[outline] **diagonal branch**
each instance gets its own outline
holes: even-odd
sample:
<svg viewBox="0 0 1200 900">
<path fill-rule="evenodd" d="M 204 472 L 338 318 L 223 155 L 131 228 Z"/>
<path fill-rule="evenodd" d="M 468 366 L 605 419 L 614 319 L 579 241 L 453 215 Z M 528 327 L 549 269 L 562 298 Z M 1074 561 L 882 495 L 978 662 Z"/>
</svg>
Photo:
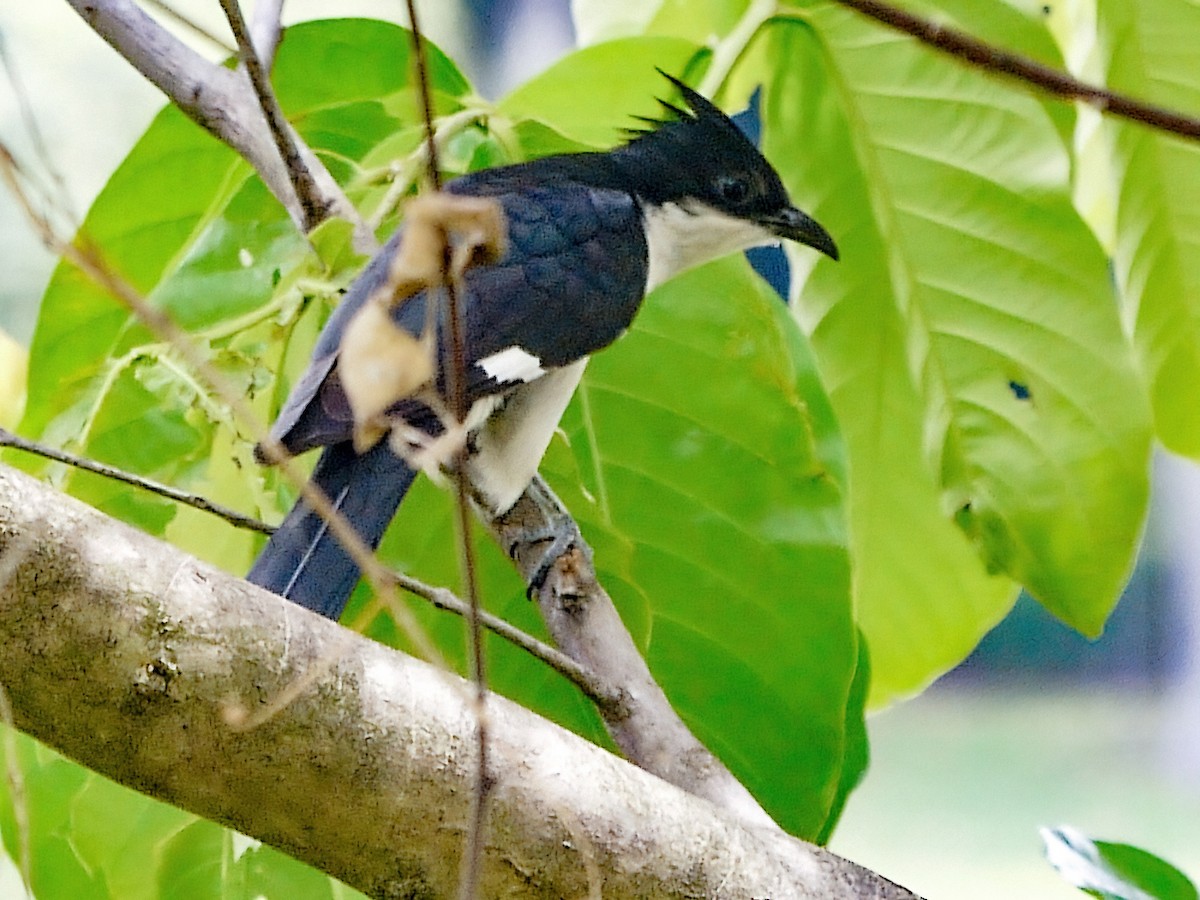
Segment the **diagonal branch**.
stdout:
<svg viewBox="0 0 1200 900">
<path fill-rule="evenodd" d="M 573 546 L 555 560 L 536 598 L 554 643 L 603 682 L 620 688 L 625 700 L 619 707 L 597 707 L 613 740 L 627 759 L 661 778 L 707 800 L 753 826 L 778 827 L 747 790 L 691 732 L 671 706 L 661 687 L 657 684 L 611 600 L 597 580 L 590 549 L 577 531 Z M 539 475 L 510 511 L 487 522 L 499 544 L 509 549 L 518 569 L 527 582 L 543 563 L 546 535 L 553 532 L 553 524 L 570 521 L 568 512 Z"/>
<path fill-rule="evenodd" d="M 246 74 L 207 61 L 174 36 L 130 0 L 66 0 L 89 25 L 190 118 L 241 155 L 258 172 L 274 196 L 280 201 L 300 228 L 306 219 L 284 164 L 265 124 L 259 103 Z M 357 248 L 367 253 L 377 247 L 377 241 L 335 180 L 311 149 L 288 127 L 304 166 L 314 180 L 318 195 L 331 213 L 356 224 L 355 240 Z"/>
<path fill-rule="evenodd" d="M 841 4 L 892 28 L 908 34 L 929 46 L 964 60 L 976 67 L 1017 79 L 1064 99 L 1084 102 L 1107 114 L 1135 121 L 1148 126 L 1195 140 L 1200 140 L 1200 119 L 1081 81 L 1060 70 L 1052 68 L 978 39 L 962 31 L 939 24 L 879 0 L 835 0 Z"/>
</svg>

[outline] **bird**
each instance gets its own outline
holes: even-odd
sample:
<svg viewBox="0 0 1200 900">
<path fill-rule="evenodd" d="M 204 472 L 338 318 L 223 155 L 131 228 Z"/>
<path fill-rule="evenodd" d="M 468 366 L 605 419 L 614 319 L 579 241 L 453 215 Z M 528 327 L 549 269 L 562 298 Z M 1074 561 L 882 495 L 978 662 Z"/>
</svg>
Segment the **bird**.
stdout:
<svg viewBox="0 0 1200 900">
<path fill-rule="evenodd" d="M 627 332 L 646 295 L 678 273 L 732 253 L 787 240 L 806 245 L 837 261 L 840 252 L 828 230 L 792 203 L 775 168 L 716 105 L 679 79 L 659 70 L 678 90 L 683 102 L 658 101 L 665 112 L 661 119 L 641 118 L 625 142 L 610 150 L 562 154 L 470 173 L 447 182 L 443 190 L 453 196 L 489 198 L 499 206 L 507 229 L 507 248 L 499 259 L 468 268 L 459 283 L 465 392 L 470 408 L 465 420 L 468 476 L 476 502 L 495 516 L 510 510 L 531 482 L 589 359 Z M 311 478 L 372 549 L 376 548 L 418 473 L 418 463 L 393 440 L 380 440 L 368 449 L 354 446 L 354 420 L 340 374 L 354 362 L 343 358 L 342 339 L 353 317 L 388 280 L 388 268 L 405 238 L 403 223 L 347 290 L 318 337 L 309 366 L 295 384 L 269 434 L 290 455 L 322 448 Z M 323 616 L 338 620 L 360 576 L 359 569 L 319 516 L 301 498 L 288 513 L 251 568 L 246 579 Z M 394 427 L 433 439 L 448 430 L 433 404 L 412 398 L 395 403 L 387 412 Z M 394 324 L 415 337 L 425 333 L 432 303 L 425 290 L 392 312 Z M 444 392 L 449 357 L 444 314 L 433 310 L 436 321 L 435 388 Z"/>
</svg>

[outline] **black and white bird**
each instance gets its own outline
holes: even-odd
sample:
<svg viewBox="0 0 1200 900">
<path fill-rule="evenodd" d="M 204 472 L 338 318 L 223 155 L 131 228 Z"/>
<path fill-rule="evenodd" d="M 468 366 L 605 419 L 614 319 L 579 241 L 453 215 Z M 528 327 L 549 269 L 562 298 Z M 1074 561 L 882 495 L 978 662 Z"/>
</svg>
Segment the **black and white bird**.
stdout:
<svg viewBox="0 0 1200 900">
<path fill-rule="evenodd" d="M 497 263 L 467 269 L 462 288 L 470 439 L 469 476 L 478 499 L 495 513 L 507 512 L 529 485 L 590 357 L 627 331 L 646 294 L 678 273 L 731 253 L 784 240 L 799 241 L 837 260 L 837 246 L 824 228 L 792 204 L 775 169 L 722 111 L 683 83 L 667 75 L 681 92 L 687 109 L 664 103 L 669 116 L 612 151 L 560 155 L 469 174 L 446 184 L 448 194 L 494 198 L 506 219 L 509 249 Z M 312 361 L 285 404 L 271 433 L 290 454 L 324 447 L 312 477 L 368 545 L 376 548 L 417 473 L 386 439 L 360 455 L 352 446 L 353 418 L 339 375 L 341 339 L 352 317 L 387 279 L 389 263 L 403 240 L 403 227 L 366 267 L 329 320 L 317 342 Z M 302 500 L 291 510 L 250 571 L 247 579 L 327 617 L 338 619 L 361 573 L 322 521 Z M 436 437 L 446 425 L 427 405 L 413 398 L 388 410 L 397 425 Z M 395 323 L 416 337 L 427 324 L 424 294 L 402 305 L 394 315 Z M 447 366 L 446 337 L 439 328 L 437 361 Z"/>
</svg>

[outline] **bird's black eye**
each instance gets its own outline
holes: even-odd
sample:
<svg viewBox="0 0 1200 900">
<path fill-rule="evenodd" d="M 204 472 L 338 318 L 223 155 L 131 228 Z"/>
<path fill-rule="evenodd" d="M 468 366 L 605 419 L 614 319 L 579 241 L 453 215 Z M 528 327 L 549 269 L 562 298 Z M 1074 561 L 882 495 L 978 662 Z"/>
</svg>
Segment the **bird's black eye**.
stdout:
<svg viewBox="0 0 1200 900">
<path fill-rule="evenodd" d="M 724 201 L 731 204 L 740 204 L 746 201 L 750 194 L 750 183 L 745 177 L 724 175 L 716 178 L 715 185 L 718 196 Z"/>
</svg>

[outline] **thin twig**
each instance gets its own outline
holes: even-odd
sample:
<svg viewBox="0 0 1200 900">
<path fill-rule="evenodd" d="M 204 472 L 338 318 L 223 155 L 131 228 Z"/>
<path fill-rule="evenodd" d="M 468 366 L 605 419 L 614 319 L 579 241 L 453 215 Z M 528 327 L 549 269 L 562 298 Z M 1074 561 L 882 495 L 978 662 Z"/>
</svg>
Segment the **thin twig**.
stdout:
<svg viewBox="0 0 1200 900">
<path fill-rule="evenodd" d="M 467 467 L 468 451 L 465 441 L 455 454 L 454 474 L 457 533 L 463 585 L 468 607 L 467 612 L 470 676 L 475 688 L 474 707 L 476 718 L 477 768 L 459 887 L 460 900 L 475 900 L 481 873 L 487 801 L 490 785 L 488 759 L 487 674 L 477 575 L 471 538 L 472 517 Z M 450 335 L 450 363 L 446 376 L 450 404 L 459 423 L 465 422 L 468 412 L 465 339 L 459 287 L 451 270 L 452 249 L 448 236 L 444 234 L 442 268 L 447 307 L 446 320 Z M 433 106 L 423 40 L 414 0 L 406 0 L 425 130 L 429 179 L 434 191 L 442 189 Z"/>
<path fill-rule="evenodd" d="M 146 477 L 127 472 L 118 468 L 29 440 L 0 427 L 0 446 L 13 448 L 134 486 L 177 502 L 217 516 L 235 526 L 270 535 L 276 530 L 271 526 L 255 518 L 236 511 L 201 496 L 178 489 Z"/>
<path fill-rule="evenodd" d="M 892 28 L 903 32 L 934 48 L 969 62 L 974 66 L 1024 81 L 1056 96 L 1089 104 L 1106 113 L 1195 140 L 1200 140 L 1200 119 L 1083 82 L 1063 72 L 980 40 L 962 31 L 933 22 L 878 0 L 835 0 L 841 4 Z"/>
<path fill-rule="evenodd" d="M 304 161 L 271 85 L 269 77 L 257 54 L 237 0 L 220 0 L 238 46 L 239 56 L 259 101 L 268 126 L 295 192 L 303 214 L 303 228 L 307 234 L 328 217 L 330 204 L 322 199 L 320 190 L 312 174 Z"/>
<path fill-rule="evenodd" d="M 434 190 L 441 190 L 441 178 L 438 149 L 435 132 L 433 108 L 424 43 L 420 29 L 415 6 L 415 0 L 406 0 L 412 38 L 417 84 L 421 101 L 428 155 L 427 159 L 430 182 Z"/>
<path fill-rule="evenodd" d="M 561 651 L 541 641 L 507 621 L 484 610 L 479 610 L 480 623 L 495 634 L 549 666 L 574 684 L 601 709 L 619 716 L 627 698 L 624 692 L 603 680 L 587 667 Z M 395 573 L 396 581 L 400 588 L 427 601 L 434 607 L 466 618 L 471 607 L 447 588 L 435 587 L 401 573 Z"/>
</svg>

